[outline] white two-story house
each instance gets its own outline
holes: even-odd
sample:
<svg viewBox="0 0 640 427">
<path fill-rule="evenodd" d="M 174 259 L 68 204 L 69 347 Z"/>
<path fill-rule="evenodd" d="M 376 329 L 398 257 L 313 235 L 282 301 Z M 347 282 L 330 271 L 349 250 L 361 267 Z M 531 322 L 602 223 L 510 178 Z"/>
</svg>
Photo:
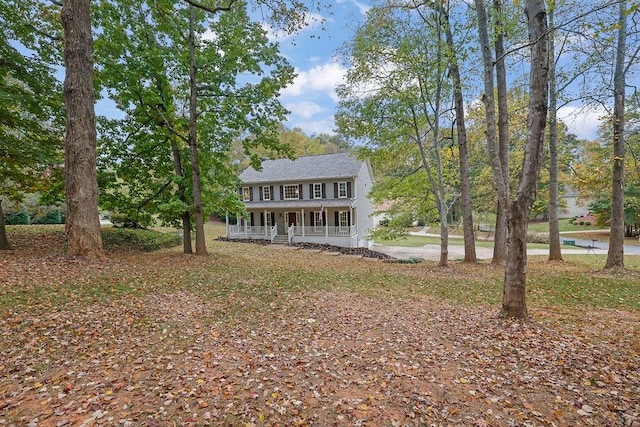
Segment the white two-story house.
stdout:
<svg viewBox="0 0 640 427">
<path fill-rule="evenodd" d="M 373 224 L 371 216 L 373 209 L 372 204 L 368 197 L 373 181 L 372 169 L 369 160 L 359 160 L 347 152 L 303 157 L 293 160 L 286 159 L 266 160 L 262 162 L 262 170 L 258 171 L 250 167 L 240 174 L 242 185 L 238 190 L 249 215 L 247 220 L 239 219 L 236 225 L 227 225 L 228 238 L 249 238 L 283 242 L 304 242 L 326 244 L 345 247 L 367 247 L 371 244 L 368 236 Z"/>
</svg>

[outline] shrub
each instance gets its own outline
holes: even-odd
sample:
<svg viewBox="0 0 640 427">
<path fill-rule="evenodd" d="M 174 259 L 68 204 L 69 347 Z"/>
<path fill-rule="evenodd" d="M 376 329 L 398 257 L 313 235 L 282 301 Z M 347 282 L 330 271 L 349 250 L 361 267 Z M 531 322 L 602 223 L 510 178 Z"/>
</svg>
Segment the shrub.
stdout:
<svg viewBox="0 0 640 427">
<path fill-rule="evenodd" d="M 134 229 L 143 229 L 142 225 L 137 221 L 132 218 L 128 215 L 124 213 L 112 213 L 110 220 L 115 227 Z"/>
<path fill-rule="evenodd" d="M 585 225 L 585 221 L 581 221 L 580 220 L 579 225 Z"/>
<path fill-rule="evenodd" d="M 526 239 L 527 243 L 534 243 L 549 244 L 549 234 L 547 233 L 528 233 Z"/>
<path fill-rule="evenodd" d="M 591 222 L 589 221 L 585 221 L 584 225 L 587 226 L 591 226 Z"/>
<path fill-rule="evenodd" d="M 16 211 L 11 210 L 7 210 L 5 214 L 5 224 L 10 225 L 27 225 L 31 224 L 31 220 L 28 211 L 26 207 L 22 207 L 22 208 Z"/>
<path fill-rule="evenodd" d="M 33 218 L 33 224 L 62 224 L 62 215 L 60 209 L 56 207 L 43 207 L 42 212 L 38 216 Z"/>
<path fill-rule="evenodd" d="M 134 229 L 124 228 L 108 227 L 101 229 L 101 235 L 103 243 L 105 249 L 115 251 L 124 250 L 148 252 L 164 248 L 176 247 L 182 243 L 182 238 L 178 235 L 166 233 L 145 229 Z"/>
</svg>

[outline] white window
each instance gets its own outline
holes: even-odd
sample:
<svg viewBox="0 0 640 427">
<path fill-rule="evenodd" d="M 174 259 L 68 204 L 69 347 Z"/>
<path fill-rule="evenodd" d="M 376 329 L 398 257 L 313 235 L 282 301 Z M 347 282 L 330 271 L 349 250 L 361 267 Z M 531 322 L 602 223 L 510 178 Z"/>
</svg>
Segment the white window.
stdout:
<svg viewBox="0 0 640 427">
<path fill-rule="evenodd" d="M 338 198 L 347 198 L 347 182 L 338 182 Z"/>
<path fill-rule="evenodd" d="M 263 200 L 272 200 L 271 196 L 270 187 L 271 186 L 263 186 Z"/>
<path fill-rule="evenodd" d="M 250 201 L 251 198 L 250 187 L 243 187 L 242 190 L 243 197 L 243 201 Z"/>
<path fill-rule="evenodd" d="M 313 186 L 313 198 L 316 199 L 321 199 L 322 197 L 322 184 L 318 183 L 314 183 Z"/>
<path fill-rule="evenodd" d="M 290 200 L 299 199 L 299 186 L 297 185 L 284 185 L 284 196 L 285 200 Z"/>
<path fill-rule="evenodd" d="M 349 226 L 349 216 L 347 211 L 340 211 L 339 214 L 339 227 L 340 231 L 347 230 Z"/>
<path fill-rule="evenodd" d="M 272 217 L 270 212 L 265 212 L 265 222 L 266 226 L 270 228 L 273 226 L 272 221 Z M 267 186 L 266 188 L 268 188 Z"/>
<path fill-rule="evenodd" d="M 321 211 L 315 211 L 314 213 L 313 211 L 314 217 L 314 230 L 317 231 L 322 231 L 323 229 L 323 212 Z"/>
</svg>

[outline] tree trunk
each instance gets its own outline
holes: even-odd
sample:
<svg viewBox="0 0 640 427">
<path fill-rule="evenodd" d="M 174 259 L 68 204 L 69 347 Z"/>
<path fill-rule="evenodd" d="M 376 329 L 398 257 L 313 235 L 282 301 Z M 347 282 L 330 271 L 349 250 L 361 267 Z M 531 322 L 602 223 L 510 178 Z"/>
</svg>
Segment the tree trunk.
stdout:
<svg viewBox="0 0 640 427">
<path fill-rule="evenodd" d="M 482 54 L 484 85 L 484 93 L 482 97 L 485 107 L 486 131 L 487 145 L 492 172 L 493 180 L 497 195 L 499 206 L 505 207 L 503 211 L 507 213 L 506 218 L 498 218 L 505 223 L 508 216 L 509 182 L 504 180 L 505 174 L 503 168 L 499 147 L 497 145 L 497 137 L 494 84 L 493 59 L 491 55 L 491 46 L 489 41 L 488 22 L 484 0 L 474 0 L 478 19 L 478 32 Z M 494 245 L 494 256 L 493 263 L 501 263 L 504 259 L 499 251 L 496 255 L 496 250 L 505 250 L 507 246 L 496 241 Z M 496 220 L 496 232 L 500 232 L 499 228 L 501 223 Z M 498 216 L 500 216 L 501 209 L 498 207 Z"/>
<path fill-rule="evenodd" d="M 194 15 L 194 6 L 190 5 L 189 8 L 190 13 L 189 28 L 189 61 L 190 65 L 189 82 L 190 87 L 189 130 L 189 142 L 193 188 L 194 213 L 196 240 L 196 255 L 206 255 L 207 253 L 204 230 L 204 217 L 201 196 L 201 188 L 197 144 L 197 97 L 195 52 Z"/>
<path fill-rule="evenodd" d="M 10 245 L 9 245 L 7 236 L 6 231 L 5 218 L 2 206 L 2 197 L 0 197 L 0 250 L 7 250 L 11 249 Z"/>
<path fill-rule="evenodd" d="M 555 31 L 549 38 L 549 129 L 549 201 L 548 205 L 549 223 L 549 261 L 563 261 L 561 250 L 559 230 L 559 220 L 558 216 L 559 206 L 558 162 L 557 143 L 557 98 L 558 96 L 556 82 L 555 51 Z M 554 29 L 554 12 L 555 6 L 551 6 L 548 13 L 549 21 L 549 27 Z"/>
<path fill-rule="evenodd" d="M 183 253 L 188 254 L 193 254 L 191 238 L 191 216 L 189 211 L 185 211 L 181 216 L 183 231 Z M 184 170 L 182 164 L 179 147 L 177 143 L 172 139 L 171 145 L 174 162 L 175 172 L 177 176 L 184 177 Z M 178 189 L 179 197 L 182 202 L 186 204 L 187 201 L 185 188 L 183 184 L 179 184 Z"/>
<path fill-rule="evenodd" d="M 509 118 L 507 94 L 507 88 L 504 45 L 504 32 L 502 28 L 503 24 L 501 16 L 502 13 L 501 0 L 494 0 L 495 13 L 496 17 L 495 24 L 495 40 L 494 44 L 496 60 L 496 87 L 498 102 L 498 147 L 499 157 L 502 168 L 502 178 L 505 183 L 507 194 L 507 199 L 509 196 L 509 184 L 510 180 L 509 173 Z M 494 238 L 494 246 L 492 263 L 497 264 L 504 263 L 506 259 L 508 232 L 507 228 L 508 210 L 508 205 L 503 205 L 498 201 Z"/>
<path fill-rule="evenodd" d="M 619 6 L 619 22 L 614 81 L 614 108 L 613 131 L 612 197 L 611 206 L 611 225 L 609 246 L 605 269 L 618 268 L 624 268 L 624 192 L 625 188 L 624 175 L 625 167 L 624 163 L 625 151 L 624 126 L 625 94 L 625 71 L 624 58 L 626 46 L 627 17 L 625 1 L 620 1 Z"/>
<path fill-rule="evenodd" d="M 498 201 L 496 204 L 496 218 L 494 234 L 494 245 L 492 259 L 492 264 L 504 264 L 507 256 L 507 236 L 508 232 L 507 227 L 507 221 L 509 214 L 508 209 Z"/>
<path fill-rule="evenodd" d="M 456 129 L 458 140 L 460 171 L 464 247 L 465 252 L 464 263 L 477 263 L 477 257 L 475 247 L 475 236 L 473 226 L 472 201 L 471 194 L 471 184 L 469 168 L 469 160 L 465 121 L 464 114 L 464 105 L 460 74 L 457 55 L 449 20 L 449 16 L 440 2 L 441 13 L 443 17 L 443 22 L 445 26 L 446 40 L 450 51 L 449 66 L 450 73 L 453 84 L 454 105 L 456 120 Z"/>
<path fill-rule="evenodd" d="M 516 196 L 510 206 L 510 215 L 507 222 L 509 235 L 503 294 L 502 309 L 507 316 L 522 319 L 527 319 L 526 294 L 526 268 L 527 264 L 526 245 L 526 238 L 528 219 L 536 195 L 538 178 L 542 157 L 545 129 L 548 110 L 548 67 L 549 61 L 547 35 L 547 19 L 543 0 L 527 0 L 525 10 L 528 22 L 529 40 L 531 44 L 531 62 L 527 135 L 522 174 Z"/>
<path fill-rule="evenodd" d="M 526 246 L 527 222 L 529 210 L 513 201 L 511 208 L 511 213 L 507 225 L 510 238 L 508 244 L 508 254 L 505 269 L 505 276 L 503 290 L 502 310 L 510 317 L 521 319 L 526 319 L 528 315 L 526 303 L 526 273 L 527 259 Z"/>
<path fill-rule="evenodd" d="M 441 218 L 440 224 L 441 244 L 440 256 L 439 267 L 448 267 L 448 221 L 445 213 L 444 219 Z M 447 208 L 445 207 L 439 211 L 447 213 Z M 441 203 L 445 203 L 445 201 L 441 199 Z"/>
<path fill-rule="evenodd" d="M 93 66 L 93 42 L 91 32 L 90 0 L 64 0 L 61 15 L 64 32 L 64 55 L 65 63 L 64 98 L 66 114 L 65 157 L 66 223 L 65 233 L 68 246 L 67 253 L 72 256 L 79 256 L 98 259 L 103 257 L 98 208 L 98 193 L 96 163 L 96 124 L 94 107 Z"/>
</svg>

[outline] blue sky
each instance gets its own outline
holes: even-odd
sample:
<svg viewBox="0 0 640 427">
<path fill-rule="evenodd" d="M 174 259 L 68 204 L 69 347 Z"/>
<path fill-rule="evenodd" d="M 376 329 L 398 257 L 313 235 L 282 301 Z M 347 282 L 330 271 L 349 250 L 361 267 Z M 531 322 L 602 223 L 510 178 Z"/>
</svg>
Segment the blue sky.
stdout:
<svg viewBox="0 0 640 427">
<path fill-rule="evenodd" d="M 369 7 L 366 2 L 354 0 L 336 0 L 327 11 L 323 11 L 324 15 L 314 14 L 309 15 L 307 28 L 292 36 L 285 36 L 281 34 L 270 34 L 270 39 L 279 42 L 281 52 L 295 68 L 298 75 L 292 84 L 282 92 L 281 101 L 291 113 L 285 126 L 292 128 L 298 127 L 308 134 L 333 133 L 335 127 L 333 117 L 338 99 L 335 94 L 335 86 L 341 82 L 346 71 L 340 60 L 336 55 L 337 51 L 351 36 L 357 24 L 363 21 Z"/>
</svg>

